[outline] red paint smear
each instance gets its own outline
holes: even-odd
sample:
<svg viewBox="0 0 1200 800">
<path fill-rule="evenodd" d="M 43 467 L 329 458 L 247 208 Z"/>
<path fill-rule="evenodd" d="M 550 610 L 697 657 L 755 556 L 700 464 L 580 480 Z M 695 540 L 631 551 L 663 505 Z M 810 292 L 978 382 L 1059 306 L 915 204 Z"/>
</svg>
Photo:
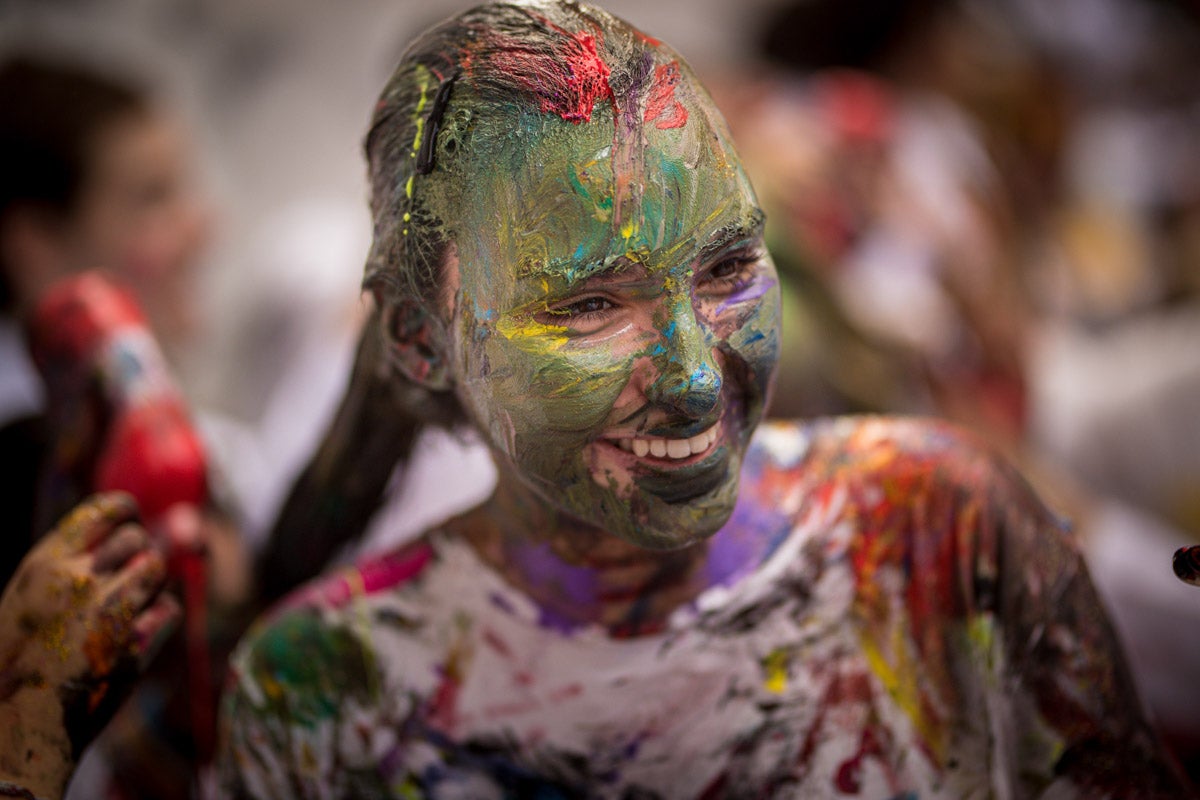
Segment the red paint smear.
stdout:
<svg viewBox="0 0 1200 800">
<path fill-rule="evenodd" d="M 484 642 L 501 655 L 508 659 L 512 659 L 512 652 L 505 641 L 496 632 L 490 628 L 484 628 L 483 635 Z"/>
<path fill-rule="evenodd" d="M 677 61 L 673 61 L 667 64 L 661 64 L 656 67 L 654 82 L 649 94 L 644 118 L 645 122 L 655 121 L 656 127 L 660 129 L 680 128 L 686 124 L 688 117 L 688 110 L 675 98 L 675 89 L 681 78 Z"/>
<path fill-rule="evenodd" d="M 563 687 L 557 689 L 550 693 L 550 698 L 552 702 L 562 702 L 571 698 L 578 697 L 584 693 L 584 689 L 582 685 L 576 681 Z"/>
<path fill-rule="evenodd" d="M 835 785 L 839 791 L 845 794 L 858 794 L 861 790 L 861 780 L 864 760 L 868 757 L 874 757 L 881 760 L 886 756 L 875 727 L 867 727 L 863 729 L 858 752 L 851 758 L 841 764 L 835 776 Z"/>
<path fill-rule="evenodd" d="M 492 36 L 489 45 L 495 49 L 488 59 L 490 67 L 510 73 L 525 88 L 539 98 L 541 112 L 554 113 L 573 123 L 590 122 L 593 107 L 598 99 L 614 100 L 608 80 L 610 69 L 600 56 L 597 37 L 589 33 L 565 31 L 546 20 L 539 20 L 563 35 L 561 45 L 554 51 L 532 49 L 516 37 Z M 464 59 L 464 65 L 471 69 L 480 68 L 472 59 Z"/>
<path fill-rule="evenodd" d="M 633 31 L 638 40 L 652 47 L 660 47 L 662 43 L 661 41 L 638 30 Z"/>
<path fill-rule="evenodd" d="M 431 723 L 446 731 L 453 730 L 458 716 L 457 713 L 458 697 L 462 681 L 455 664 L 451 663 L 447 667 L 431 700 L 428 711 L 428 718 Z"/>
</svg>

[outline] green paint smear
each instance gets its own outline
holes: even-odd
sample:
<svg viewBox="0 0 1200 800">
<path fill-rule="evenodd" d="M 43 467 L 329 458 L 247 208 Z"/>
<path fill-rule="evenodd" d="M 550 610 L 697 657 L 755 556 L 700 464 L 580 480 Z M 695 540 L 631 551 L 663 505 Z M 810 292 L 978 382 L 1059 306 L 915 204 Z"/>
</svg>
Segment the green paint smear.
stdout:
<svg viewBox="0 0 1200 800">
<path fill-rule="evenodd" d="M 267 697 L 268 710 L 290 719 L 296 724 L 310 728 L 320 722 L 337 716 L 338 710 L 349 698 L 368 703 L 374 699 L 370 654 L 360 639 L 348 628 L 326 626 L 312 611 L 291 613 L 276 621 L 255 641 L 249 667 L 250 673 Z"/>
</svg>

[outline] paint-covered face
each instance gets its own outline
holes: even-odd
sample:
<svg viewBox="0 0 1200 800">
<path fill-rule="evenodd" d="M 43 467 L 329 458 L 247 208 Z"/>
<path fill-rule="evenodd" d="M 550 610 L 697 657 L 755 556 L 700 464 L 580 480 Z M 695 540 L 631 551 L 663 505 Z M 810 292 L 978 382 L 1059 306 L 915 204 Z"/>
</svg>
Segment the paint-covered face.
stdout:
<svg viewBox="0 0 1200 800">
<path fill-rule="evenodd" d="M 471 155 L 471 183 L 449 268 L 454 289 L 453 371 L 460 400 L 493 446 L 502 473 L 519 480 L 556 508 L 644 547 L 678 547 L 715 533 L 733 512 L 742 455 L 763 408 L 778 350 L 778 294 L 775 271 L 762 243 L 762 215 L 711 102 L 672 61 L 648 69 L 653 85 L 634 112 L 613 111 L 612 103 L 598 102 L 589 122 L 574 122 L 536 108 L 512 112 L 492 134 L 499 145 Z"/>
</svg>

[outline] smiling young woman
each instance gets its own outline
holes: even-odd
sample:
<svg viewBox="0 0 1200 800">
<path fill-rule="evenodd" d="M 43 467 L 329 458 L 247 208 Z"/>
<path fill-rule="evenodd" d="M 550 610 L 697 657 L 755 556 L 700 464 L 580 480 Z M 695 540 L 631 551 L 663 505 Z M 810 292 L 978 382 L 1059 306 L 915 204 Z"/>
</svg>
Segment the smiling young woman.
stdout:
<svg viewBox="0 0 1200 800">
<path fill-rule="evenodd" d="M 553 1 L 482 6 L 432 29 L 410 47 L 379 101 L 366 145 L 373 185 L 374 243 L 366 270 L 406 414 L 468 419 L 490 447 L 501 477 L 493 497 L 404 547 L 307 586 L 256 627 L 235 658 L 226 711 L 223 781 L 234 796 L 558 797 L 1073 796 L 1109 793 L 1172 797 L 1182 790 L 1140 712 L 1113 636 L 1068 535 L 1008 467 L 949 426 L 882 419 L 760 425 L 779 348 L 777 283 L 762 241 L 763 218 L 719 115 L 687 66 L 671 49 L 596 8 Z"/>
</svg>

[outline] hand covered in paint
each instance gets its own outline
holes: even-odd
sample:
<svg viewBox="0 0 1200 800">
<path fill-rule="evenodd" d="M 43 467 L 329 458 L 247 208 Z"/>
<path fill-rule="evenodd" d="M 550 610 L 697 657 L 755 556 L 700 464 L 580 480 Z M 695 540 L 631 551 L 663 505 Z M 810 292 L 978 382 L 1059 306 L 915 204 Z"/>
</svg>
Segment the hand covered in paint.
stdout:
<svg viewBox="0 0 1200 800">
<path fill-rule="evenodd" d="M 82 751 L 109 720 L 180 615 L 179 603 L 163 590 L 167 574 L 164 558 L 153 548 L 147 532 L 136 521 L 137 507 L 127 494 L 113 493 L 92 497 L 75 508 L 24 559 L 0 599 L 0 719 L 0 780 L 15 783 L 42 798 L 60 798 Z"/>
</svg>

